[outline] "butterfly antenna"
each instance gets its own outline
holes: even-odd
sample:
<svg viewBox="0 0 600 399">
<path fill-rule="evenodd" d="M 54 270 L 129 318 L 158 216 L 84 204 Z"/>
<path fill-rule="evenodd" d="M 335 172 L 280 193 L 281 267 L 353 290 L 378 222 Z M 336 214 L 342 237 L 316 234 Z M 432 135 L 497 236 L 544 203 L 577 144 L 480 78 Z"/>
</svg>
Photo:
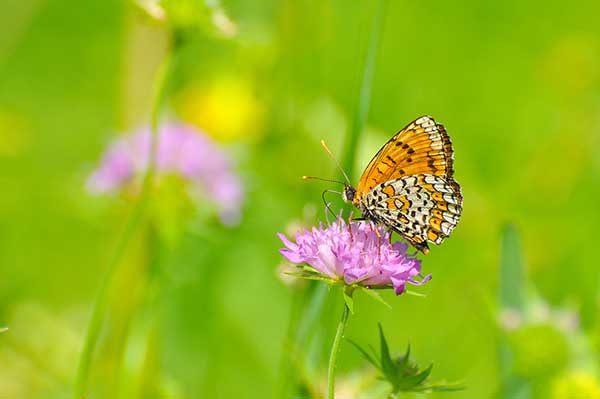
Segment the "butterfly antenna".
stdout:
<svg viewBox="0 0 600 399">
<path fill-rule="evenodd" d="M 324 190 L 322 193 L 322 199 L 325 206 L 326 212 L 326 218 L 328 223 L 329 223 L 329 219 L 328 217 L 330 213 L 335 219 L 335 215 L 331 207 L 331 203 L 327 202 L 325 196 L 326 193 L 330 193 L 330 192 L 342 195 L 341 194 L 340 192 L 333 190 Z"/>
<path fill-rule="evenodd" d="M 322 178 L 313 176 L 302 176 L 302 179 L 305 180 L 318 180 L 322 181 L 335 183 L 345 185 L 345 183 L 340 181 L 329 179 Z"/>
<path fill-rule="evenodd" d="M 348 185 L 351 185 L 350 179 L 342 167 L 340 163 L 333 154 L 331 150 L 329 149 L 324 140 L 319 141 L 321 144 L 330 156 L 334 161 L 342 173 L 346 180 Z"/>
</svg>

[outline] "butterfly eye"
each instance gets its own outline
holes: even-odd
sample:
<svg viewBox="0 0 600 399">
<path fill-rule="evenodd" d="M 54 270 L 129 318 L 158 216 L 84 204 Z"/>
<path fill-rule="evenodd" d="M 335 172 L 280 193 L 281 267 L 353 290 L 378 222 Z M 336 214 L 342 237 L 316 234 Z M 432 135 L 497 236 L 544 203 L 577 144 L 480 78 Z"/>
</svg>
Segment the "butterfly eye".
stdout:
<svg viewBox="0 0 600 399">
<path fill-rule="evenodd" d="M 349 186 L 345 186 L 344 189 L 342 197 L 345 202 L 352 202 L 354 199 L 356 192 L 356 191 L 353 187 Z"/>
</svg>

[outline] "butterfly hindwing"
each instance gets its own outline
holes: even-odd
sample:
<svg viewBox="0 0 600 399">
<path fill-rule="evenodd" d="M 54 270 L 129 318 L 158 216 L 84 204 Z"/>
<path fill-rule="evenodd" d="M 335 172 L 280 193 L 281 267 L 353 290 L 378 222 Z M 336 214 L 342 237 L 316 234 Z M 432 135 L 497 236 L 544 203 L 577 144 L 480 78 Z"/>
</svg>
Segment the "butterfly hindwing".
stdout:
<svg viewBox="0 0 600 399">
<path fill-rule="evenodd" d="M 363 203 L 367 214 L 400 234 L 415 247 L 420 249 L 427 248 L 426 243 L 427 241 L 439 244 L 448 236 L 458 223 L 462 209 L 462 196 L 455 188 L 441 177 L 436 175 L 420 174 L 384 182 L 373 188 L 367 195 Z"/>
</svg>

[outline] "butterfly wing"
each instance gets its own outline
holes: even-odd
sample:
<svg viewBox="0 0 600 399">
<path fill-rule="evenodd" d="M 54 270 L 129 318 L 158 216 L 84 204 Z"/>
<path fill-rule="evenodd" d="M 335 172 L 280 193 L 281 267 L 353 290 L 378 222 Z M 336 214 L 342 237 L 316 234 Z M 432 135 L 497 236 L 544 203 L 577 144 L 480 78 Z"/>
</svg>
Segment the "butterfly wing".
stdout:
<svg viewBox="0 0 600 399">
<path fill-rule="evenodd" d="M 376 186 L 387 181 L 394 180 L 413 175 L 426 174 L 442 177 L 460 198 L 460 187 L 453 177 L 453 150 L 451 141 L 443 125 L 435 122 L 434 118 L 427 116 L 422 116 L 409 124 L 389 140 L 370 161 L 359 181 L 356 192 L 356 202 L 360 201 Z"/>
<path fill-rule="evenodd" d="M 424 253 L 428 252 L 427 241 L 439 244 L 451 233 L 459 221 L 462 210 L 462 196 L 453 184 L 449 184 L 445 179 L 440 176 L 428 174 L 420 174 L 387 181 L 376 186 L 366 196 L 362 204 L 369 217 L 387 226 L 398 233 L 417 249 Z"/>
</svg>

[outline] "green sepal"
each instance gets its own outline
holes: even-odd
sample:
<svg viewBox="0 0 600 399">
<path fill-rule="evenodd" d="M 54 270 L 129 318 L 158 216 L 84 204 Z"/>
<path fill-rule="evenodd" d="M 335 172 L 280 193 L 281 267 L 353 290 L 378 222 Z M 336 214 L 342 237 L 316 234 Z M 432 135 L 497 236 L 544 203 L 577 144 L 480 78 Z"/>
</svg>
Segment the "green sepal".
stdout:
<svg viewBox="0 0 600 399">
<path fill-rule="evenodd" d="M 317 275 L 309 274 L 301 272 L 284 272 L 284 274 L 299 278 L 310 280 L 322 281 L 326 282 L 330 284 L 334 284 L 334 282 L 330 278 L 324 277 Z"/>
<path fill-rule="evenodd" d="M 305 263 L 302 267 L 302 271 L 303 270 L 310 273 L 321 274 L 319 271 L 312 267 L 306 264 Z"/>
<path fill-rule="evenodd" d="M 428 296 L 425 294 L 410 290 L 406 290 L 404 293 L 408 295 L 416 296 L 417 297 L 425 298 Z"/>
<path fill-rule="evenodd" d="M 392 309 L 391 305 L 386 302 L 381 296 L 379 293 L 372 289 L 363 286 L 359 286 L 360 289 L 369 296 L 390 309 Z"/>
</svg>

